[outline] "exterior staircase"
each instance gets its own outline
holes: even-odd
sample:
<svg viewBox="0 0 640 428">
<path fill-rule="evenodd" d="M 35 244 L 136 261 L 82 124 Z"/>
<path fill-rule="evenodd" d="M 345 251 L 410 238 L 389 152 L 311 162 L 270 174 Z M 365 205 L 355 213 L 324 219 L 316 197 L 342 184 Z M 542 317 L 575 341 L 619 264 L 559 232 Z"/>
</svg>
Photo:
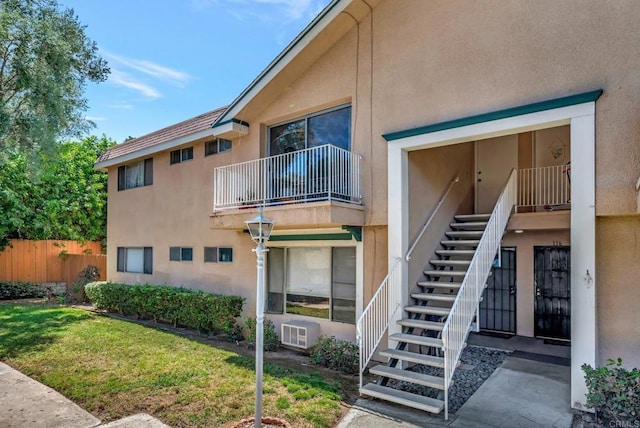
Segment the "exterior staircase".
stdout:
<svg viewBox="0 0 640 428">
<path fill-rule="evenodd" d="M 361 394 L 381 399 L 432 413 L 440 413 L 445 407 L 444 393 L 445 389 L 444 370 L 435 370 L 443 373 L 439 376 L 427 375 L 404 369 L 408 366 L 418 364 L 444 369 L 445 363 L 442 334 L 446 322 L 487 224 L 491 214 L 473 214 L 469 215 L 456 215 L 441 243 L 441 248 L 435 251 L 434 257 L 429 263 L 430 267 L 424 271 L 424 280 L 417 283 L 419 291 L 410 294 L 411 304 L 404 307 L 406 316 L 397 322 L 401 327 L 402 332 L 389 335 L 389 339 L 397 342 L 395 349 L 385 349 L 379 352 L 380 356 L 388 358 L 387 365 L 378 365 L 369 368 L 369 373 L 379 376 L 377 382 L 364 385 L 360 390 Z M 428 394 L 436 398 L 404 391 L 392 387 L 399 382 L 412 383 L 432 390 Z"/>
</svg>

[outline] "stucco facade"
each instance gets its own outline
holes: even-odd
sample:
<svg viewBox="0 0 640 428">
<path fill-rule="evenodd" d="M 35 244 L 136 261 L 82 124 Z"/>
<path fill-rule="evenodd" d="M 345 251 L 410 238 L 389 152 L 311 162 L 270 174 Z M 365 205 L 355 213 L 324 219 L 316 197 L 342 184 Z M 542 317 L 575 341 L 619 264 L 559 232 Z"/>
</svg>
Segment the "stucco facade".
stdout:
<svg viewBox="0 0 640 428">
<path fill-rule="evenodd" d="M 346 0 L 332 2 L 325 13 L 235 101 L 221 120 L 234 119 L 248 125 L 247 133 L 224 134 L 233 141 L 231 151 L 204 157 L 204 143 L 210 136 L 181 144 L 194 147 L 194 159 L 170 166 L 168 149 L 154 155 L 154 185 L 117 192 L 117 161 L 109 164 L 108 275 L 109 281 L 164 283 L 247 297 L 246 315 L 255 312 L 255 260 L 252 243 L 240 225 L 255 214 L 255 209 L 213 212 L 214 168 L 268 156 L 268 127 L 337 106 L 351 105 L 351 152 L 360 156 L 361 206 L 343 206 L 333 202 L 267 208 L 264 215 L 276 219 L 276 233 L 310 235 L 334 232 L 342 226 L 362 226 L 362 239 L 339 243 L 357 248 L 357 317 L 387 273 L 390 258 L 402 257 L 393 248 L 406 248 L 455 176 L 461 180 L 415 252 L 408 270 L 405 294 L 411 291 L 454 213 L 473 213 L 478 207 L 478 150 L 482 143 L 472 137 L 452 145 L 411 151 L 405 163 L 388 164 L 388 144 L 384 134 L 601 89 L 603 93 L 595 103 L 595 163 L 592 169 L 595 182 L 595 272 L 595 306 L 590 313 L 597 322 L 593 353 L 598 364 L 620 355 L 630 367 L 640 365 L 640 342 L 637 276 L 639 220 L 636 185 L 640 169 L 640 88 L 639 3 L 634 1 L 499 1 Z M 518 247 L 518 334 L 533 336 L 532 248 L 537 245 L 571 244 L 569 216 L 530 221 L 530 217 L 514 217 L 503 244 Z M 517 157 L 512 159 L 517 168 L 563 164 L 580 158 L 580 135 L 567 120 L 537 128 L 517 129 L 505 136 Z M 151 275 L 117 272 L 116 247 L 153 246 L 153 271 Z M 293 318 L 319 321 L 323 333 L 355 340 L 355 325 L 285 314 L 271 316 L 277 323 Z M 233 247 L 233 263 L 203 263 L 203 247 Z M 390 222 L 390 201 L 407 203 L 407 223 L 400 228 Z M 389 188 L 387 177 L 398 164 L 407 168 L 407 189 Z M 193 246 L 193 262 L 169 261 L 169 246 Z M 339 245 L 331 242 L 318 243 L 301 239 L 291 245 Z M 521 236 L 512 232 L 525 229 Z"/>
</svg>

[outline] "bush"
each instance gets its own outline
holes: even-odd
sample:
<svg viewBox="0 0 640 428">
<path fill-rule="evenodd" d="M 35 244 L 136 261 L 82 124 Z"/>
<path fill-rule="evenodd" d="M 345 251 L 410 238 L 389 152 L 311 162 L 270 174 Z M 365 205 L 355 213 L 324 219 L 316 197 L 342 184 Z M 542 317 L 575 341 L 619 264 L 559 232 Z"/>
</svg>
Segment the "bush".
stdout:
<svg viewBox="0 0 640 428">
<path fill-rule="evenodd" d="M 606 367 L 593 368 L 587 364 L 582 365 L 588 390 L 587 395 L 587 406 L 594 409 L 598 418 L 612 426 L 626 426 L 640 418 L 640 372 L 637 367 L 629 371 L 622 366 L 622 359 L 618 357 L 617 362 L 609 358 Z"/>
<path fill-rule="evenodd" d="M 357 345 L 347 341 L 338 339 L 332 336 L 322 335 L 312 351 L 310 356 L 313 363 L 317 365 L 321 365 L 337 371 L 349 374 L 353 374 L 358 373 L 359 367 L 359 349 Z"/>
<path fill-rule="evenodd" d="M 41 298 L 47 296 L 47 290 L 43 287 L 37 284 L 28 282 L 20 282 L 0 281 L 0 300 L 9 300 L 29 298 Z"/>
<path fill-rule="evenodd" d="M 78 275 L 75 281 L 72 286 L 73 296 L 74 299 L 81 302 L 85 302 L 87 299 L 84 289 L 87 284 L 96 281 L 100 276 L 100 272 L 98 267 L 94 265 L 87 265 Z"/>
<path fill-rule="evenodd" d="M 244 298 L 237 296 L 219 295 L 182 288 L 144 284 L 145 285 L 128 285 L 103 282 L 93 282 L 85 286 L 85 292 L 88 298 L 96 308 L 125 315 L 136 315 L 141 319 L 152 319 L 156 322 L 168 322 L 176 326 L 182 326 L 204 332 L 216 334 L 225 334 L 229 339 L 234 339 L 238 336 L 239 328 L 235 319 L 240 316 L 244 302 Z"/>
<path fill-rule="evenodd" d="M 271 320 L 265 319 L 263 331 L 264 332 L 263 341 L 263 347 L 264 351 L 275 351 L 280 345 L 280 341 L 275 329 L 273 322 Z M 256 326 L 257 322 L 255 318 L 246 318 L 245 325 L 247 331 L 246 336 L 247 344 L 251 347 L 255 348 L 256 336 Z"/>
</svg>

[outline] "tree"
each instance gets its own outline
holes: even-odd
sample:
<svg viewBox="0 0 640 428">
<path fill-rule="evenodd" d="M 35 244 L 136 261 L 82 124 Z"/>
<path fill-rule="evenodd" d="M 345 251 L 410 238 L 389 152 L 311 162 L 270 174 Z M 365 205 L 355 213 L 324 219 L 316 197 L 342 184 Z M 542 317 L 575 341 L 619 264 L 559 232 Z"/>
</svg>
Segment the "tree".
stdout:
<svg viewBox="0 0 640 428">
<path fill-rule="evenodd" d="M 22 151 L 14 150 L 9 154 L 4 166 L 0 170 L 0 210 L 3 214 L 0 218 L 0 252 L 11 238 L 38 239 L 64 239 L 84 241 L 103 239 L 106 235 L 107 174 L 95 170 L 94 164 L 99 154 L 116 143 L 105 137 L 90 136 L 79 142 L 63 142 L 58 144 L 53 153 L 41 152 L 40 164 L 42 169 L 36 172 L 28 168 L 28 158 Z"/>
<path fill-rule="evenodd" d="M 105 60 L 98 55 L 97 45 L 85 35 L 84 29 L 71 9 L 61 9 L 55 0 L 0 0 L 0 153 L 8 154 L 10 146 L 37 150 L 37 147 L 52 147 L 62 137 L 78 137 L 93 125 L 82 116 L 87 109 L 87 102 L 84 96 L 86 81 L 99 82 L 105 81 L 110 71 Z"/>
</svg>

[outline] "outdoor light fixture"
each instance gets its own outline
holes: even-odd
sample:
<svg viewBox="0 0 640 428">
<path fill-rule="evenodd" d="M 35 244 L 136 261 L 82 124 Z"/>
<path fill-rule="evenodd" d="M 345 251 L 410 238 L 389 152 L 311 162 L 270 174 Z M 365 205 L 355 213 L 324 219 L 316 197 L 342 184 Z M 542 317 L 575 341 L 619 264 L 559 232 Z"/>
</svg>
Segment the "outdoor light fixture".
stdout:
<svg viewBox="0 0 640 428">
<path fill-rule="evenodd" d="M 264 254 L 267 250 L 264 245 L 268 241 L 274 225 L 274 222 L 268 219 L 263 216 L 263 206 L 258 207 L 258 215 L 254 218 L 245 222 L 253 241 L 258 244 L 255 250 L 257 258 L 257 282 L 256 305 L 256 342 L 255 346 L 256 360 L 255 364 L 256 378 L 255 411 L 255 418 L 254 427 L 262 427 L 262 398 L 263 364 L 263 337 L 264 315 L 264 303 L 265 299 L 264 286 Z"/>
</svg>

